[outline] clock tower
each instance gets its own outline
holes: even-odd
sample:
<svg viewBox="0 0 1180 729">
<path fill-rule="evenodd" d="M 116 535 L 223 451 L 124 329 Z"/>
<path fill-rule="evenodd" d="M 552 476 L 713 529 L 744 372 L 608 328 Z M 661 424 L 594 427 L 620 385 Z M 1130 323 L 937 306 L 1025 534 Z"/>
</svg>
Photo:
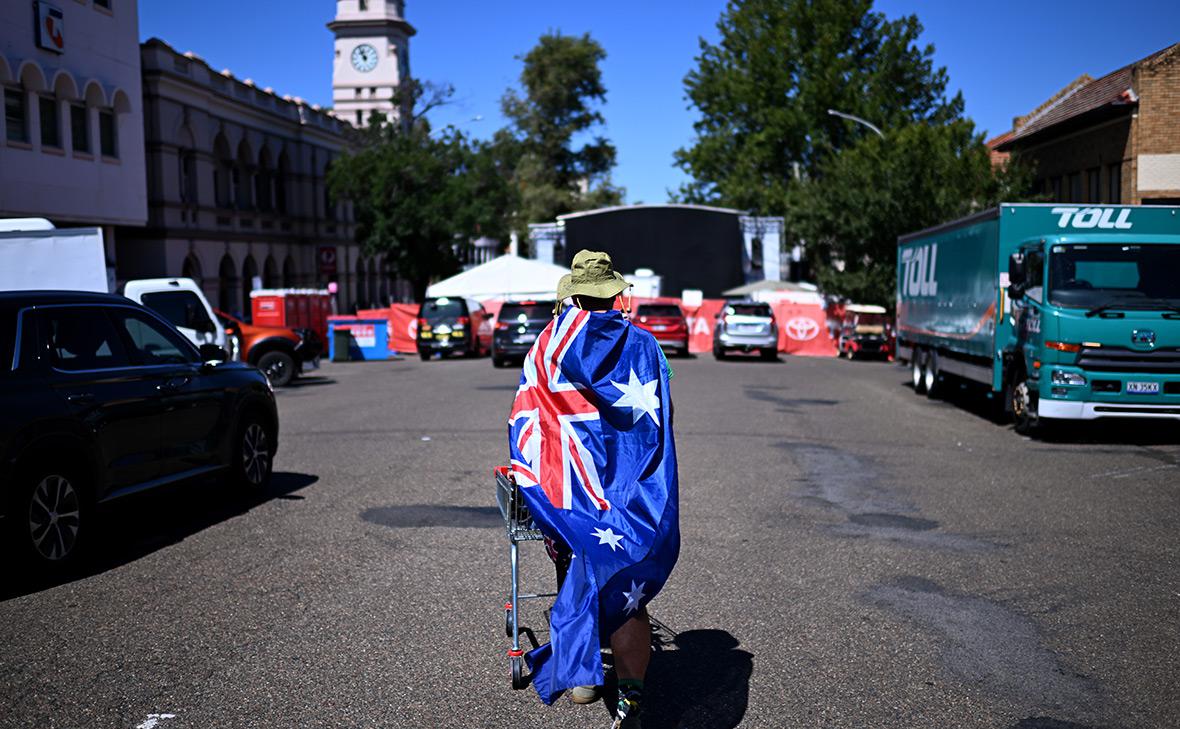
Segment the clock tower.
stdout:
<svg viewBox="0 0 1180 729">
<path fill-rule="evenodd" d="M 381 111 L 391 120 L 400 116 L 393 99 L 395 90 L 402 81 L 409 78 L 409 38 L 417 32 L 404 18 L 404 0 L 337 0 L 336 17 L 327 27 L 335 34 L 335 46 L 333 76 L 333 99 L 334 115 L 359 127 L 367 125 L 371 111 Z"/>
</svg>

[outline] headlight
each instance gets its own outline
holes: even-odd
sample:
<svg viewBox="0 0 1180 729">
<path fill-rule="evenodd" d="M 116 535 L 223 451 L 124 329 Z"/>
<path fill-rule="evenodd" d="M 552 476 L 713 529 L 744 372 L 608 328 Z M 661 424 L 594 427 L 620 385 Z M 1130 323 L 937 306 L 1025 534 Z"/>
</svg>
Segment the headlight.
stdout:
<svg viewBox="0 0 1180 729">
<path fill-rule="evenodd" d="M 1068 372 L 1060 370 L 1053 370 L 1051 377 L 1052 384 L 1057 385 L 1080 386 L 1086 385 L 1086 377 L 1080 373 Z"/>
</svg>

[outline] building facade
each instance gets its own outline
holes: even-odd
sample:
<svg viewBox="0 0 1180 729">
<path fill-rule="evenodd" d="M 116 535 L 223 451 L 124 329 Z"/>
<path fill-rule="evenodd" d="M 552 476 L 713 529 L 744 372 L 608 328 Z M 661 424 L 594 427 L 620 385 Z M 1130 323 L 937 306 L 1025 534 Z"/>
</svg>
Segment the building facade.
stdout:
<svg viewBox="0 0 1180 729">
<path fill-rule="evenodd" d="M 257 288 L 338 286 L 337 303 L 340 311 L 376 303 L 389 298 L 389 270 L 380 259 L 364 256 L 354 238 L 353 211 L 347 202 L 335 203 L 328 194 L 325 175 L 344 147 L 345 124 L 318 107 L 234 77 L 230 70 L 216 71 L 195 53 L 180 53 L 159 39 L 150 39 L 141 48 L 148 201 L 147 226 L 120 230 L 117 248 L 120 279 L 183 275 L 199 282 L 211 302 L 222 311 L 250 315 L 249 292 Z"/>
<path fill-rule="evenodd" d="M 53 3 L 22 0 L 0 0 L 0 80 L 5 110 L 0 122 L 0 217 L 45 217 L 58 226 L 102 226 L 107 247 L 108 275 L 113 278 L 116 266 L 117 226 L 143 225 L 147 218 L 141 77 L 136 0 L 57 0 Z"/>
<path fill-rule="evenodd" d="M 333 78 L 333 114 L 357 126 L 366 126 L 372 112 L 381 112 L 391 120 L 400 116 L 400 106 L 410 103 L 408 99 L 395 99 L 396 91 L 403 80 L 409 78 L 409 39 L 416 31 L 404 18 L 404 2 L 400 0 L 338 0 L 336 16 L 327 26 L 335 35 Z"/>
<path fill-rule="evenodd" d="M 1096 79 L 1082 75 L 1028 115 L 1014 119 L 1013 129 L 989 143 L 994 159 L 1010 152 L 1035 165 L 1038 186 L 1051 202 L 1129 204 L 1180 204 L 1180 43 Z"/>
</svg>

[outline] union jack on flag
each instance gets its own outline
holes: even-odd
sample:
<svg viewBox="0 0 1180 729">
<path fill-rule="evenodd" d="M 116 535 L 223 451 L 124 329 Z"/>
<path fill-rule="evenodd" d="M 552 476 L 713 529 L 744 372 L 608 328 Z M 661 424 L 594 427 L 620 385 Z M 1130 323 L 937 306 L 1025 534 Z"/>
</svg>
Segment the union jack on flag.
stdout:
<svg viewBox="0 0 1180 729">
<path fill-rule="evenodd" d="M 627 322 L 619 312 L 588 312 L 570 307 L 546 327 L 527 356 L 508 422 L 511 469 L 537 526 L 551 539 L 566 545 L 574 557 L 550 614 L 550 642 L 527 654 L 534 685 L 543 700 L 551 704 L 564 690 L 577 685 L 602 685 L 603 679 L 599 647 L 624 621 L 639 614 L 662 587 L 676 562 L 679 548 L 678 481 L 671 425 L 666 363 L 653 336 Z"/>
</svg>

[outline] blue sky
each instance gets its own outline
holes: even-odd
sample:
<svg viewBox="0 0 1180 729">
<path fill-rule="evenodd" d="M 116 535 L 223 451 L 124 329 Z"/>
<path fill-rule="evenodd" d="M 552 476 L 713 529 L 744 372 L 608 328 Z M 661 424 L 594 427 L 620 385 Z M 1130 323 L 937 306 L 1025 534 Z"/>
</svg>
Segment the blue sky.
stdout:
<svg viewBox="0 0 1180 729">
<path fill-rule="evenodd" d="M 660 202 L 686 178 L 672 164 L 672 151 L 691 142 L 694 113 L 685 103 L 682 79 L 693 66 L 699 39 L 716 40 L 716 22 L 726 4 L 719 0 L 649 0 L 578 2 L 567 0 L 514 0 L 510 2 L 407 0 L 407 18 L 419 31 L 411 42 L 411 67 L 418 78 L 452 83 L 456 89 L 454 104 L 433 114 L 435 125 L 454 124 L 477 136 L 489 136 L 503 124 L 498 98 L 518 80 L 521 56 L 549 29 L 569 34 L 591 33 L 608 51 L 603 70 L 607 93 L 605 133 L 619 149 L 615 181 L 628 189 L 628 202 Z M 992 134 L 1008 129 L 1012 116 L 1027 113 L 1083 71 L 1096 77 L 1180 40 L 1180 3 L 1175 0 L 1070 0 L 991 0 L 985 3 L 956 0 L 878 0 L 876 7 L 890 17 L 916 13 L 925 27 L 924 40 L 936 46 L 935 62 L 948 68 L 951 91 L 963 91 L 968 115 Z M 140 37 L 160 37 L 181 51 L 193 50 L 218 69 L 229 67 L 238 77 L 325 105 L 331 102 L 332 36 L 325 26 L 335 12 L 330 0 L 287 0 L 280 2 L 140 0 Z"/>
</svg>

